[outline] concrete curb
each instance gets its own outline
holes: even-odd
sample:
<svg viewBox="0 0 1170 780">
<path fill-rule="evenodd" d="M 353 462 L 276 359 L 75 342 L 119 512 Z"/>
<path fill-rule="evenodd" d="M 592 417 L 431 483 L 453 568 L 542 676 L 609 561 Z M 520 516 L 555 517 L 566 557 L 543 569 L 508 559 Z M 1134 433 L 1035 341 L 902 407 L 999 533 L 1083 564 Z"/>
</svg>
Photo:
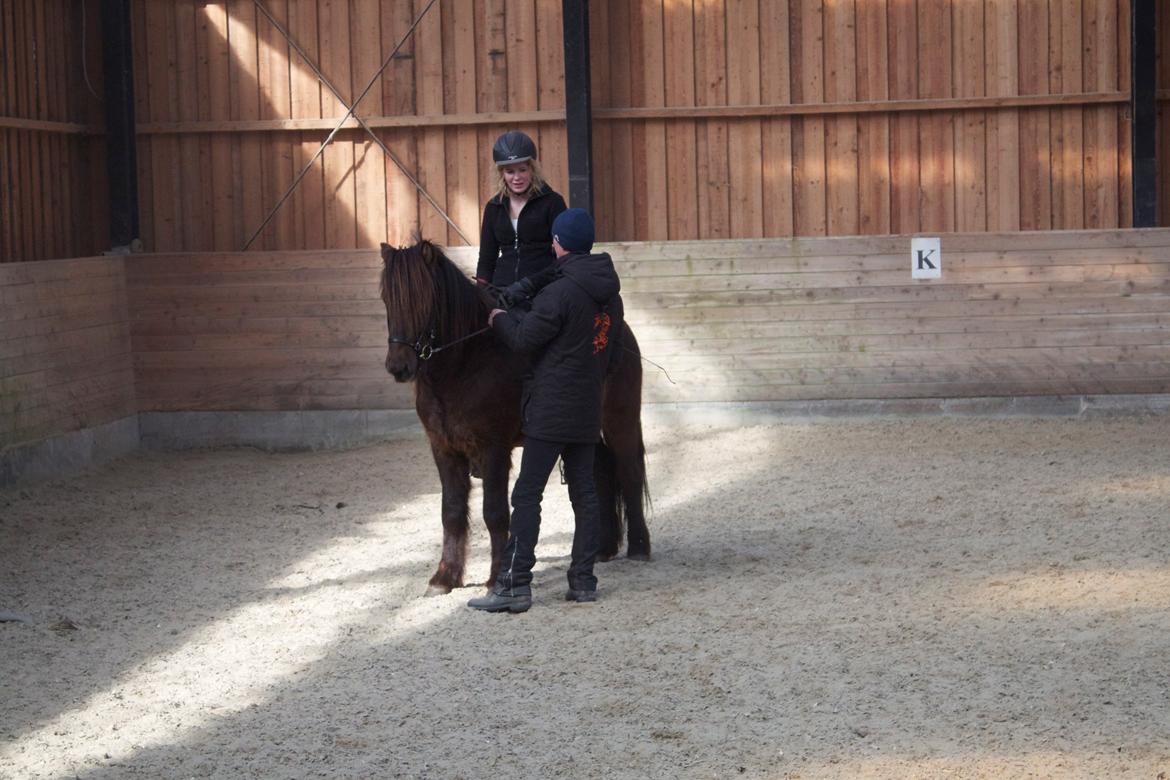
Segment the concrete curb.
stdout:
<svg viewBox="0 0 1170 780">
<path fill-rule="evenodd" d="M 384 410 L 252 412 L 146 412 L 114 422 L 41 441 L 0 449 L 0 487 L 26 480 L 58 478 L 124 456 L 139 449 L 160 450 L 229 447 L 253 447 L 271 451 L 337 450 L 423 434 L 415 410 Z M 700 424 L 727 426 L 762 425 L 788 421 L 838 420 L 883 417 L 895 418 L 942 417 L 1001 418 L 1050 417 L 1088 419 L 1170 414 L 1170 394 L 1152 395 L 1093 395 L 865 400 L 796 401 L 756 403 L 643 404 L 643 420 L 649 424 Z"/>
<path fill-rule="evenodd" d="M 366 410 L 334 411 L 311 410 L 278 412 L 204 412 L 140 413 L 141 446 L 146 449 L 165 450 L 217 447 L 247 446 L 272 451 L 315 450 L 340 449 L 383 441 L 421 428 L 415 410 Z"/>
<path fill-rule="evenodd" d="M 24 444 L 0 450 L 0 486 L 10 485 L 22 480 L 52 479 L 63 476 L 128 455 L 138 449 L 140 440 L 138 417 L 134 415 L 112 422 L 36 442 Z"/>
</svg>

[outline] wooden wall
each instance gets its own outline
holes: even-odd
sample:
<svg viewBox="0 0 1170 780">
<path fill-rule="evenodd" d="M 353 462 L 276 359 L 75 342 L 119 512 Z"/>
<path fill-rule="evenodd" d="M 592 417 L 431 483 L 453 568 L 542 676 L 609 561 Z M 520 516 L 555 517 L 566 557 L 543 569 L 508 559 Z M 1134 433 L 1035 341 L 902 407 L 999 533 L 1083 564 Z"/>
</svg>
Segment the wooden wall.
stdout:
<svg viewBox="0 0 1170 780">
<path fill-rule="evenodd" d="M 241 250 L 346 110 L 251 0 L 135 0 L 136 84 L 143 239 L 151 252 Z M 434 6 L 360 104 L 357 110 L 470 240 L 477 244 L 481 208 L 491 188 L 491 142 L 502 131 L 519 126 L 537 139 L 549 178 L 562 186 L 567 180 L 564 140 L 563 54 L 559 0 L 443 0 Z M 405 244 L 415 232 L 454 246 L 465 243 L 366 134 L 351 123 L 328 148 L 252 247 L 272 250 L 371 247 L 384 240 Z M 318 0 L 265 0 L 264 5 L 349 103 L 364 89 L 428 0 L 363 0 L 349 3 Z"/>
<path fill-rule="evenodd" d="M 1129 127 L 1124 112 L 1129 88 L 1129 6 L 1127 0 L 961 0 L 707 0 L 700 2 L 596 3 L 593 8 L 597 170 L 601 195 L 597 208 L 606 236 L 636 239 L 678 239 L 1111 228 L 1131 225 Z"/>
<path fill-rule="evenodd" d="M 88 90 L 86 77 L 98 96 L 103 88 L 98 3 L 80 3 L 75 0 L 6 0 L 0 4 L 0 262 L 85 256 L 108 248 L 105 159 L 99 134 L 103 125 L 100 99 Z"/>
<path fill-rule="evenodd" d="M 742 240 L 715 242 L 628 243 L 608 245 L 622 278 L 624 301 L 646 356 L 665 367 L 677 384 L 647 365 L 646 402 L 753 401 L 1170 392 L 1170 230 L 942 235 L 943 279 L 911 282 L 909 237 Z M 139 401 L 142 411 L 409 408 L 413 396 L 385 373 L 385 315 L 378 293 L 379 254 L 363 252 L 211 254 L 129 258 L 127 268 Z M 469 272 L 474 266 L 474 249 L 455 248 L 451 255 Z"/>
<path fill-rule="evenodd" d="M 1170 230 L 1110 232 L 1078 231 L 1023 234 L 942 234 L 943 277 L 936 280 L 911 280 L 909 237 L 815 239 L 621 245 L 613 249 L 623 278 L 623 296 L 647 355 L 667 368 L 678 385 L 670 385 L 658 371 L 648 368 L 646 398 L 652 401 L 762 401 L 796 399 L 955 397 L 1170 392 Z"/>
<path fill-rule="evenodd" d="M 132 256 L 125 261 L 140 411 L 273 410 L 313 410 L 411 408 L 414 400 L 412 386 L 396 384 L 385 371 L 386 313 L 379 292 L 381 259 L 377 250 L 352 251 L 215 253 Z"/>
<path fill-rule="evenodd" d="M 0 449 L 118 420 L 137 413 L 125 282 L 121 258 L 103 257 L 0 265 Z"/>
<path fill-rule="evenodd" d="M 613 240 L 683 240 L 758 237 L 1117 228 L 1130 225 L 1128 0 L 917 0 L 705 0 L 701 2 L 591 2 L 596 210 L 602 237 Z M 225 251 L 241 249 L 344 111 L 251 0 L 136 0 L 135 24 L 143 231 L 148 248 L 158 251 Z M 359 112 L 475 244 L 481 205 L 489 194 L 491 141 L 503 129 L 519 127 L 535 135 L 552 184 L 567 191 L 560 3 L 555 0 L 440 0 L 360 105 Z M 465 243 L 359 129 L 347 129 L 335 140 L 254 246 L 259 249 L 340 249 L 406 242 L 416 232 L 454 246 Z M 265 5 L 348 100 L 362 89 L 427 0 L 266 0 Z"/>
</svg>

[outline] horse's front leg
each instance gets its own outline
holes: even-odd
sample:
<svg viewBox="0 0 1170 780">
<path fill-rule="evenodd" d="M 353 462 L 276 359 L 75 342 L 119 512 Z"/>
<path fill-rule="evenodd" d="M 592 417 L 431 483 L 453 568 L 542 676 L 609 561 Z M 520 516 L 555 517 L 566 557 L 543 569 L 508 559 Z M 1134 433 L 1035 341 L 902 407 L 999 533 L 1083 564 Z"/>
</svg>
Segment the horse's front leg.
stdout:
<svg viewBox="0 0 1170 780">
<path fill-rule="evenodd" d="M 494 445 L 483 455 L 483 516 L 491 541 L 491 567 L 487 587 L 494 585 L 499 571 L 502 553 L 507 541 L 510 524 L 509 504 L 507 491 L 511 464 L 511 447 Z"/>
<path fill-rule="evenodd" d="M 466 559 L 469 524 L 468 519 L 468 501 L 470 489 L 469 464 L 467 457 L 459 452 L 433 450 L 433 454 L 439 473 L 442 486 L 442 511 L 443 541 L 442 554 L 436 572 L 430 579 L 427 595 L 437 595 L 449 593 L 454 588 L 462 587 Z"/>
</svg>

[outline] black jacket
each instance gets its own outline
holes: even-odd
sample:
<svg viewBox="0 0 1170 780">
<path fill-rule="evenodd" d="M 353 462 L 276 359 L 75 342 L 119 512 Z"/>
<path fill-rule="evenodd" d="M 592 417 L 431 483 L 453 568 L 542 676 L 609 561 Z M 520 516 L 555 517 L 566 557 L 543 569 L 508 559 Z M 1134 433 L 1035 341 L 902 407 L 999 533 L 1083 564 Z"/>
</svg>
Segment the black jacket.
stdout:
<svg viewBox="0 0 1170 780">
<path fill-rule="evenodd" d="M 531 196 L 520 212 L 517 231 L 512 227 L 507 196 L 495 196 L 485 206 L 482 220 L 480 245 L 476 276 L 498 287 L 504 287 L 519 279 L 542 270 L 551 264 L 555 258 L 551 245 L 551 231 L 553 220 L 567 208 L 563 198 L 553 190 L 546 188 Z"/>
<path fill-rule="evenodd" d="M 532 375 L 525 383 L 522 405 L 522 429 L 526 436 L 549 441 L 569 443 L 595 443 L 600 439 L 602 382 L 614 348 L 613 338 L 624 325 L 621 321 L 620 283 L 609 254 L 572 253 L 561 258 L 557 264 L 562 274 L 537 294 L 528 313 L 515 309 L 496 316 L 493 322 L 494 331 L 511 349 L 532 354 Z"/>
</svg>

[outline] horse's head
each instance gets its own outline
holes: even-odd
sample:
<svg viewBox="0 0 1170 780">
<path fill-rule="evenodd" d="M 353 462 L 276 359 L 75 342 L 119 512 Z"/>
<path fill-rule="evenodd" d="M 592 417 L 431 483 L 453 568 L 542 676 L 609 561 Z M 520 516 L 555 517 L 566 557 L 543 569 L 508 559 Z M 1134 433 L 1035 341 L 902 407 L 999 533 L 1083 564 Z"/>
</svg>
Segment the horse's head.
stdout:
<svg viewBox="0 0 1170 780">
<path fill-rule="evenodd" d="M 385 363 L 386 369 L 399 383 L 414 380 L 418 370 L 420 353 L 433 339 L 435 310 L 434 302 L 433 253 L 437 250 L 428 242 L 421 242 L 413 246 L 399 248 L 383 243 L 381 249 L 383 263 L 381 293 L 386 310 L 389 339 Z"/>
<path fill-rule="evenodd" d="M 486 313 L 476 294 L 475 287 L 438 246 L 424 240 L 410 247 L 398 248 L 382 244 L 382 298 L 386 307 L 389 342 L 385 364 L 388 372 L 399 382 L 411 381 L 417 376 L 421 363 L 453 341 L 484 324 Z"/>
</svg>

